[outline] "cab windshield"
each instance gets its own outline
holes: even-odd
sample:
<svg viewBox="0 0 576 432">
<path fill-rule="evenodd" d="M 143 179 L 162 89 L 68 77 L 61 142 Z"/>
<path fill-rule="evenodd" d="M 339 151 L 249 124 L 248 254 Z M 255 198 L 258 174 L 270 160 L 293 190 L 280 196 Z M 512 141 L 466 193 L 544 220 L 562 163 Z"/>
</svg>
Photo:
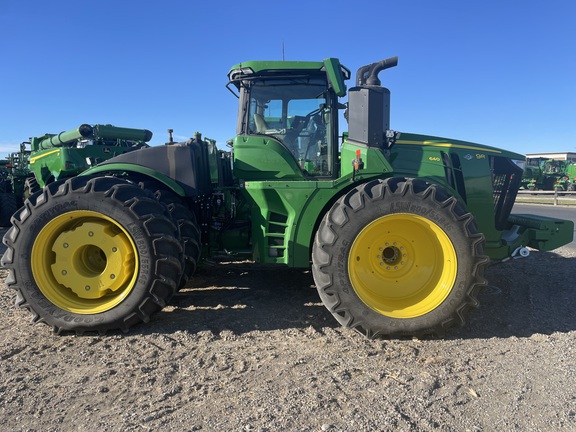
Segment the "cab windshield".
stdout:
<svg viewBox="0 0 576 432">
<path fill-rule="evenodd" d="M 281 142 L 293 155 L 298 162 L 301 168 L 311 175 L 327 176 L 331 175 L 328 160 L 330 153 L 329 121 L 330 122 L 327 84 L 324 78 L 301 78 L 254 80 L 251 84 L 249 92 L 249 104 L 247 124 L 248 134 L 255 135 L 267 135 Z"/>
</svg>

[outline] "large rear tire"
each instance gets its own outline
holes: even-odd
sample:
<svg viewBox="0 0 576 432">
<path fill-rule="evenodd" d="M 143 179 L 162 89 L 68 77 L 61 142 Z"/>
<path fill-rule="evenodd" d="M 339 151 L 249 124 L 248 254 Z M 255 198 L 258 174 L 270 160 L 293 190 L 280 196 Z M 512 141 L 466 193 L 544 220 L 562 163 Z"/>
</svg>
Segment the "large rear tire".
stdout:
<svg viewBox="0 0 576 432">
<path fill-rule="evenodd" d="M 313 274 L 322 301 L 342 325 L 355 329 L 370 338 L 378 336 L 411 336 L 429 334 L 441 335 L 451 326 L 463 324 L 466 310 L 478 306 L 477 294 L 485 283 L 483 272 L 488 260 L 482 253 L 483 236 L 477 232 L 473 216 L 465 211 L 456 198 L 450 196 L 440 187 L 415 179 L 392 179 L 372 181 L 359 186 L 337 201 L 321 222 L 313 247 Z"/>
<path fill-rule="evenodd" d="M 6 284 L 17 291 L 17 305 L 29 309 L 35 322 L 43 322 L 53 327 L 55 332 L 72 331 L 79 333 L 94 331 L 101 333 L 115 329 L 126 331 L 134 324 L 147 321 L 168 302 L 175 292 L 181 269 L 180 259 L 181 247 L 177 237 L 177 229 L 171 220 L 167 208 L 149 193 L 123 180 L 106 177 L 95 178 L 77 177 L 62 183 L 53 183 L 28 199 L 22 209 L 14 215 L 13 225 L 2 240 L 8 249 L 2 258 L 2 263 L 10 272 Z"/>
</svg>

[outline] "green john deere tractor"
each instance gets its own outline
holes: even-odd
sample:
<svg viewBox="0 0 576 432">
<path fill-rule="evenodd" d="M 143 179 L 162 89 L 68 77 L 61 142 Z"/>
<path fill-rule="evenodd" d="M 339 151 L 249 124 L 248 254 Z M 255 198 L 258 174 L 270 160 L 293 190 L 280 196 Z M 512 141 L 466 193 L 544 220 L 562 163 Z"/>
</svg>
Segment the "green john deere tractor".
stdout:
<svg viewBox="0 0 576 432">
<path fill-rule="evenodd" d="M 551 250 L 571 242 L 574 228 L 572 222 L 523 214 L 510 214 L 521 181 L 524 156 L 495 148 L 463 141 L 394 131 L 389 126 L 390 92 L 380 84 L 379 72 L 398 64 L 395 57 L 359 68 L 354 86 L 347 91 L 345 83 L 351 72 L 332 57 L 321 62 L 252 61 L 236 65 L 229 71 L 229 88 L 239 97 L 237 136 L 230 142 L 231 152 L 217 149 L 213 140 L 203 140 L 200 134 L 186 142 L 144 148 L 112 158 L 68 180 L 51 183 L 28 199 L 3 240 L 8 249 L 1 261 L 10 273 L 6 283 L 17 291 L 17 304 L 30 310 L 35 320 L 52 326 L 55 331 L 104 332 L 146 322 L 190 281 L 201 254 L 228 253 L 248 256 L 257 262 L 303 268 L 311 268 L 322 301 L 340 323 L 368 336 L 441 334 L 450 326 L 463 324 L 467 311 L 478 306 L 477 294 L 486 283 L 483 273 L 490 260 L 500 260 L 528 249 Z M 339 138 L 339 115 L 344 109 L 349 131 Z M 348 94 L 347 105 L 338 100 Z"/>
</svg>

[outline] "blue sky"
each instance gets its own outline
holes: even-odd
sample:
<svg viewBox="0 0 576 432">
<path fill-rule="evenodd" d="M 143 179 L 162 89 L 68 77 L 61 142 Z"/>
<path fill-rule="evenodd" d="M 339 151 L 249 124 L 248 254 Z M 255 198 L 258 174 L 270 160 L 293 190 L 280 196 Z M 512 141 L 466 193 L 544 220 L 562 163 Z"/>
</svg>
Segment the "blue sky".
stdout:
<svg viewBox="0 0 576 432">
<path fill-rule="evenodd" d="M 167 139 L 166 129 L 173 128 L 178 139 L 186 139 L 198 131 L 218 141 L 220 149 L 235 133 L 237 100 L 225 87 L 230 66 L 245 60 L 282 59 L 282 43 L 286 60 L 319 60 L 335 56 L 355 74 L 357 67 L 392 56 L 399 56 L 399 66 L 381 73 L 382 83 L 392 91 L 391 127 L 395 130 L 436 135 L 482 143 L 524 153 L 576 150 L 576 0 L 521 1 L 501 0 L 467 1 L 463 0 L 347 1 L 212 1 L 52 0 L 2 0 L 0 4 L 0 157 L 18 148 L 18 144 L 32 136 L 72 129 L 83 123 L 107 123 L 119 126 L 151 129 L 154 133 L 152 144 L 163 144 Z"/>
</svg>

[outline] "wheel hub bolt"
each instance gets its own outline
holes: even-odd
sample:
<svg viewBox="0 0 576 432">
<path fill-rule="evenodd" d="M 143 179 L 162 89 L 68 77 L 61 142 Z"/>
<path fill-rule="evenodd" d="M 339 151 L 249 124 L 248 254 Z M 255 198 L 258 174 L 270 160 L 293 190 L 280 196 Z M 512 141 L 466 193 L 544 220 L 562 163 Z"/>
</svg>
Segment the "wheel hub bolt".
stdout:
<svg viewBox="0 0 576 432">
<path fill-rule="evenodd" d="M 88 285 L 86 285 L 85 288 L 86 291 L 88 291 L 92 288 Z"/>
<path fill-rule="evenodd" d="M 387 246 L 385 249 L 384 247 L 381 257 L 385 263 L 390 264 L 397 264 L 399 260 L 400 253 L 399 249 L 395 246 Z M 380 256 L 377 257 L 380 258 Z"/>
<path fill-rule="evenodd" d="M 88 234 L 88 235 L 92 237 L 94 234 L 91 230 Z"/>
<path fill-rule="evenodd" d="M 377 259 L 379 262 L 379 266 L 385 267 L 386 271 L 394 270 L 398 270 L 406 264 L 407 253 L 404 246 L 399 246 L 397 242 L 385 242 L 385 246 L 377 248 L 382 252 L 376 255 Z"/>
<path fill-rule="evenodd" d="M 63 246 L 64 248 L 68 248 L 69 246 L 69 244 L 68 243 L 64 243 Z"/>
</svg>

